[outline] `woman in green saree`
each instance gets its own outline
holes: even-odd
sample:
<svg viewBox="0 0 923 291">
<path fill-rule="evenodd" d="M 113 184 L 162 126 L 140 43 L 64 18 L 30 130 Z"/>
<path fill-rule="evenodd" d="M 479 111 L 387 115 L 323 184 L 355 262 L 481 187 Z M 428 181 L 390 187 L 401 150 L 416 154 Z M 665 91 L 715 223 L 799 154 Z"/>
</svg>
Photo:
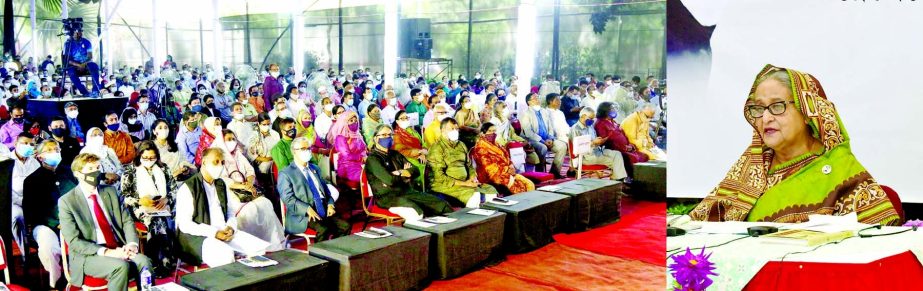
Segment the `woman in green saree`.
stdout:
<svg viewBox="0 0 923 291">
<path fill-rule="evenodd" d="M 689 213 L 693 219 L 716 221 L 765 221 L 791 223 L 807 221 L 810 214 L 842 215 L 856 212 L 861 223 L 896 225 L 901 223 L 894 207 L 881 187 L 851 153 L 849 138 L 834 106 L 827 98 L 818 80 L 809 74 L 794 70 L 767 65 L 757 76 L 744 107 L 744 116 L 755 131 L 750 145 L 716 188 Z"/>
</svg>

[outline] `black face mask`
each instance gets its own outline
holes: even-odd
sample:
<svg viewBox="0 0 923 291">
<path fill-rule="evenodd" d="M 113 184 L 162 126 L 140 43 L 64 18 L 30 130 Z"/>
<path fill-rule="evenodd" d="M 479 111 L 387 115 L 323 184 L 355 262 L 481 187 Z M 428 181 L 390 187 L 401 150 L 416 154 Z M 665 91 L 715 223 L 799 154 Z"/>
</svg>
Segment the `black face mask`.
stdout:
<svg viewBox="0 0 923 291">
<path fill-rule="evenodd" d="M 290 139 L 294 139 L 296 135 L 296 131 L 295 129 L 291 129 L 285 132 L 286 136 L 290 138 Z"/>
<path fill-rule="evenodd" d="M 251 91 L 250 96 L 254 97 L 258 97 L 259 95 L 259 93 L 257 92 L 252 92 Z"/>
<path fill-rule="evenodd" d="M 83 177 L 82 180 L 88 184 L 94 187 L 96 187 L 99 185 L 100 179 L 103 175 L 99 170 L 98 170 L 88 173 L 83 173 Z"/>
<path fill-rule="evenodd" d="M 68 133 L 66 128 L 54 128 L 50 131 L 52 131 L 52 134 L 56 137 L 63 137 Z"/>
</svg>

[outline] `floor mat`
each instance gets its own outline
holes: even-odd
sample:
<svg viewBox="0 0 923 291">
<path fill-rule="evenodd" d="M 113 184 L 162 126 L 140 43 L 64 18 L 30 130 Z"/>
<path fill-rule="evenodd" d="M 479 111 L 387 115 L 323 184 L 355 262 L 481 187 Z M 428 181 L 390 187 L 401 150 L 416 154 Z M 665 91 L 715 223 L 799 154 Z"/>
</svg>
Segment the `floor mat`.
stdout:
<svg viewBox="0 0 923 291">
<path fill-rule="evenodd" d="M 467 291 L 496 290 L 514 290 L 531 291 L 558 290 L 552 286 L 534 283 L 512 276 L 503 273 L 490 270 L 484 269 L 451 280 L 435 281 L 425 290 L 432 291 L 439 291 L 443 290 L 448 291 Z"/>
<path fill-rule="evenodd" d="M 666 209 L 665 203 L 639 201 L 632 212 L 623 216 L 619 222 L 580 233 L 572 234 L 560 234 L 554 236 L 556 242 L 568 246 L 601 254 L 623 258 L 638 260 L 664 267 L 666 243 L 665 241 L 666 227 L 665 219 Z"/>
</svg>

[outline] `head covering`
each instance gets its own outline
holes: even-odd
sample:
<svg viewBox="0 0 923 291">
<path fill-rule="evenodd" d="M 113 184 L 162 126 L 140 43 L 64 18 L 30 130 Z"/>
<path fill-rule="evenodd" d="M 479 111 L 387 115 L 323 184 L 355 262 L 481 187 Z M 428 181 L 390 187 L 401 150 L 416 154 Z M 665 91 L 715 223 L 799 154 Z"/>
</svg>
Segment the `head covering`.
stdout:
<svg viewBox="0 0 923 291">
<path fill-rule="evenodd" d="M 361 139 L 361 135 L 357 132 L 359 131 L 354 132 L 349 129 L 349 121 L 352 117 L 356 117 L 358 123 L 358 117 L 355 111 L 345 111 L 336 117 L 336 119 L 327 136 L 327 141 L 334 141 L 337 136 L 344 136 L 348 138 L 357 138 Z"/>
<path fill-rule="evenodd" d="M 202 125 L 202 126 L 204 130 L 202 131 L 208 133 L 213 137 L 217 137 L 221 135 L 221 126 L 215 126 L 214 124 L 217 119 L 218 121 L 218 117 L 210 117 L 206 118 Z"/>
<path fill-rule="evenodd" d="M 100 143 L 97 145 L 86 142 L 83 149 L 87 152 L 92 153 L 96 155 L 101 159 L 105 158 L 107 157 L 106 153 L 107 147 L 104 142 Z M 87 130 L 86 135 L 87 139 L 89 140 L 92 133 L 95 132 L 99 132 L 100 134 L 99 138 L 104 140 L 104 131 L 98 127 L 93 127 Z"/>
<path fill-rule="evenodd" d="M 808 214 L 846 214 L 857 211 L 860 222 L 870 223 L 896 224 L 900 219 L 883 190 L 851 153 L 848 136 L 833 104 L 827 98 L 819 82 L 814 76 L 800 71 L 767 65 L 757 76 L 748 96 L 748 102 L 753 99 L 756 87 L 771 74 L 780 71 L 786 72 L 790 80 L 795 109 L 802 115 L 809 125 L 813 137 L 823 144 L 823 153 L 808 153 L 792 160 L 770 168 L 774 153 L 763 141 L 755 125 L 756 119 L 749 117 L 744 108 L 744 116 L 754 129 L 750 145 L 721 182 L 689 215 L 697 220 L 734 221 L 750 220 L 755 221 L 795 222 L 807 221 Z M 798 192 L 797 197 L 790 195 Z"/>
<path fill-rule="evenodd" d="M 296 137 L 302 136 L 306 137 L 309 143 L 313 144 L 316 136 L 313 124 L 314 119 L 311 113 L 307 109 L 303 109 L 298 112 L 296 119 L 296 123 L 295 121 L 296 129 Z M 302 126 L 302 121 L 304 116 L 312 117 L 311 120 L 312 121 L 310 126 L 306 127 Z"/>
</svg>

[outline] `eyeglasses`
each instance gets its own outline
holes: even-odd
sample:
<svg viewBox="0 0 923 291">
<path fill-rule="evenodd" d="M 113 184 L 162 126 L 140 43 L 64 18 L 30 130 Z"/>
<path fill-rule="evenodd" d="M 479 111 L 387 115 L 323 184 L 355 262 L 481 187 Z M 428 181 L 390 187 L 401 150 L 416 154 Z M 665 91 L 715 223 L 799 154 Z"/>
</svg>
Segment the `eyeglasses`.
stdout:
<svg viewBox="0 0 923 291">
<path fill-rule="evenodd" d="M 772 103 L 767 106 L 757 105 L 748 105 L 746 108 L 748 113 L 750 117 L 755 118 L 761 118 L 767 108 L 772 115 L 779 115 L 783 114 L 786 110 L 786 103 L 790 103 L 794 104 L 794 101 L 780 101 L 778 102 Z"/>
<path fill-rule="evenodd" d="M 293 148 L 294 151 L 305 151 L 309 150 L 309 148 Z"/>
<path fill-rule="evenodd" d="M 378 137 L 385 138 L 392 137 L 392 134 L 381 134 L 377 135 Z"/>
</svg>

